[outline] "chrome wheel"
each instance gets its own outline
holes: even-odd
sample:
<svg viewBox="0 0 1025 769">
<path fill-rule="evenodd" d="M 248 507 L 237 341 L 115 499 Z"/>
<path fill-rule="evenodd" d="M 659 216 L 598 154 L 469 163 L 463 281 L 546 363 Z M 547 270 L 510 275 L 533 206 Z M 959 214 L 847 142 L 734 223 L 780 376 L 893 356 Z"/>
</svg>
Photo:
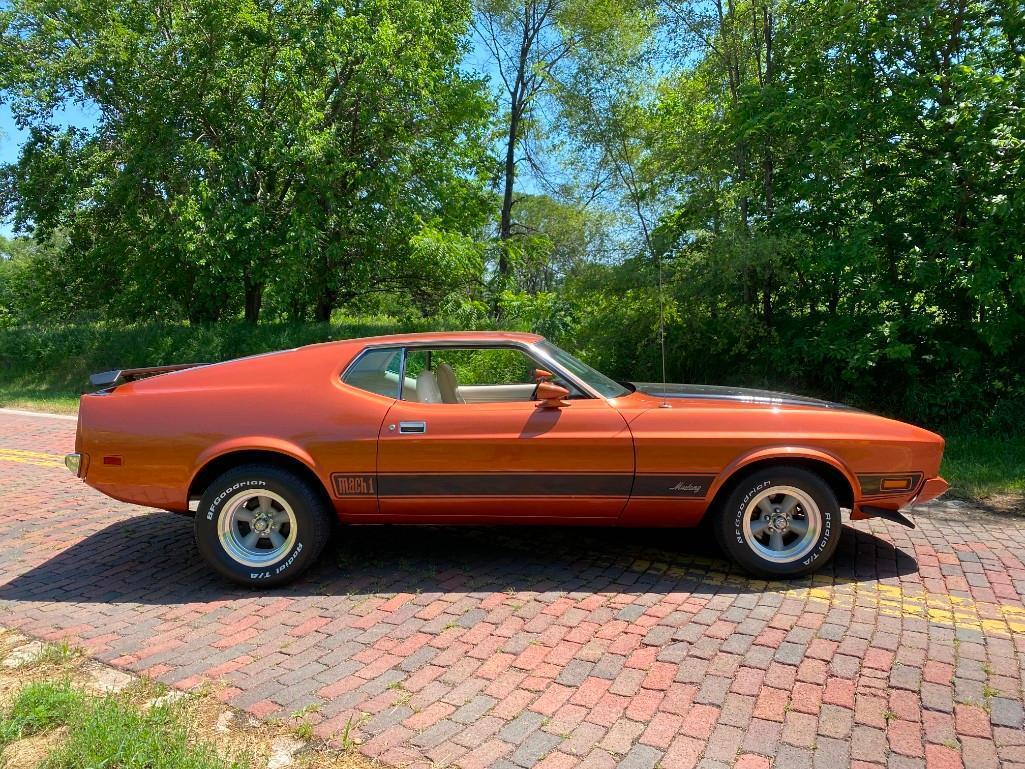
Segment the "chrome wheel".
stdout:
<svg viewBox="0 0 1025 769">
<path fill-rule="evenodd" d="M 297 532 L 296 516 L 291 506 L 284 498 L 273 492 L 247 490 L 234 495 L 222 507 L 218 519 L 218 535 L 224 551 L 236 562 L 246 566 L 257 567 L 270 565 L 284 557 L 295 543 Z"/>
<path fill-rule="evenodd" d="M 800 559 L 812 551 L 819 539 L 822 527 L 822 516 L 818 506 L 808 493 L 792 486 L 773 486 L 753 496 L 744 509 L 742 532 L 746 544 L 762 558 L 775 563 L 787 563 Z"/>
</svg>

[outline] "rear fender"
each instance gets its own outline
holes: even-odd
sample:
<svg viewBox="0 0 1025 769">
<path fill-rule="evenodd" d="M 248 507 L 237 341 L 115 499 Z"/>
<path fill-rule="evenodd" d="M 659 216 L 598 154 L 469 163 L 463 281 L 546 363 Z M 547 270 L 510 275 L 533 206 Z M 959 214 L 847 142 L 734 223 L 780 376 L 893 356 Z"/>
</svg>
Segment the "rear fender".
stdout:
<svg viewBox="0 0 1025 769">
<path fill-rule="evenodd" d="M 266 436 L 243 436 L 220 442 L 209 447 L 199 454 L 191 470 L 187 488 L 191 488 L 198 474 L 212 461 L 233 453 L 245 451 L 265 451 L 284 455 L 303 464 L 323 481 L 324 477 L 313 458 L 309 453 L 294 443 L 278 438 Z"/>
</svg>

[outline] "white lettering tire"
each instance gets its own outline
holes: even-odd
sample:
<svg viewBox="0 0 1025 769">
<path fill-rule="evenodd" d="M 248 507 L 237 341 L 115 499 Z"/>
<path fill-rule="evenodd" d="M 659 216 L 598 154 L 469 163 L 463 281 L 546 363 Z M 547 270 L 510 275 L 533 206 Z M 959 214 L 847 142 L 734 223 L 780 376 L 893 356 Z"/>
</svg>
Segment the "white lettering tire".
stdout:
<svg viewBox="0 0 1025 769">
<path fill-rule="evenodd" d="M 831 559 L 838 545 L 842 526 L 840 508 L 835 493 L 821 477 L 803 468 L 780 466 L 758 470 L 744 477 L 731 492 L 713 524 L 717 539 L 724 550 L 746 570 L 758 576 L 770 578 L 791 578 L 808 574 L 818 569 Z"/>
<path fill-rule="evenodd" d="M 283 585 L 295 580 L 316 561 L 330 537 L 331 517 L 327 505 L 320 494 L 304 480 L 288 470 L 270 465 L 250 464 L 229 470 L 213 481 L 204 493 L 195 517 L 195 534 L 198 549 L 205 560 L 219 573 L 237 584 L 267 587 Z"/>
</svg>

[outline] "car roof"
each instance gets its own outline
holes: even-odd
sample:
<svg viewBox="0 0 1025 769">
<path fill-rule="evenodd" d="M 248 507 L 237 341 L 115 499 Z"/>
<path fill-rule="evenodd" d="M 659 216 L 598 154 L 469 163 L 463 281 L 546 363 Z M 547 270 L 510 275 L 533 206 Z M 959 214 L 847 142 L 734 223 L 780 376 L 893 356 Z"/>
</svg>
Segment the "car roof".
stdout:
<svg viewBox="0 0 1025 769">
<path fill-rule="evenodd" d="M 385 344 L 429 343 L 433 342 L 444 343 L 458 343 L 462 342 L 478 344 L 482 342 L 517 342 L 530 344 L 540 341 L 544 338 L 537 334 L 522 332 L 500 331 L 445 331 L 441 332 L 421 332 L 348 339 L 330 343 L 365 346 Z"/>
<path fill-rule="evenodd" d="M 299 347 L 257 354 L 220 362 L 192 367 L 170 373 L 129 382 L 118 388 L 127 391 L 135 389 L 152 390 L 173 385 L 214 383 L 227 367 L 246 366 L 290 366 L 297 356 L 310 360 L 319 360 L 335 365 L 340 362 L 347 366 L 363 349 L 375 346 L 426 344 L 436 343 L 440 345 L 460 344 L 475 345 L 492 342 L 512 342 L 522 344 L 530 344 L 544 339 L 540 335 L 529 333 L 501 331 L 448 331 L 413 333 L 333 340 Z"/>
</svg>

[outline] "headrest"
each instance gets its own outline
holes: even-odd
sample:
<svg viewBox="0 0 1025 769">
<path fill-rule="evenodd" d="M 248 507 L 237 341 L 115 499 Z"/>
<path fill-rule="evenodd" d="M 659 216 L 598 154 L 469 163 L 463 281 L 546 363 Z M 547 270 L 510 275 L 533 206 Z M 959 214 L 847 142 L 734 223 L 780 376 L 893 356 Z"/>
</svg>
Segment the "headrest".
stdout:
<svg viewBox="0 0 1025 769">
<path fill-rule="evenodd" d="M 423 403 L 442 403 L 442 398 L 437 381 L 433 372 L 426 370 L 419 374 L 416 380 L 416 389 L 417 401 Z"/>
<path fill-rule="evenodd" d="M 444 403 L 463 403 L 465 402 L 458 390 L 458 383 L 453 370 L 448 364 L 442 363 L 436 367 L 436 376 L 442 399 Z"/>
</svg>

